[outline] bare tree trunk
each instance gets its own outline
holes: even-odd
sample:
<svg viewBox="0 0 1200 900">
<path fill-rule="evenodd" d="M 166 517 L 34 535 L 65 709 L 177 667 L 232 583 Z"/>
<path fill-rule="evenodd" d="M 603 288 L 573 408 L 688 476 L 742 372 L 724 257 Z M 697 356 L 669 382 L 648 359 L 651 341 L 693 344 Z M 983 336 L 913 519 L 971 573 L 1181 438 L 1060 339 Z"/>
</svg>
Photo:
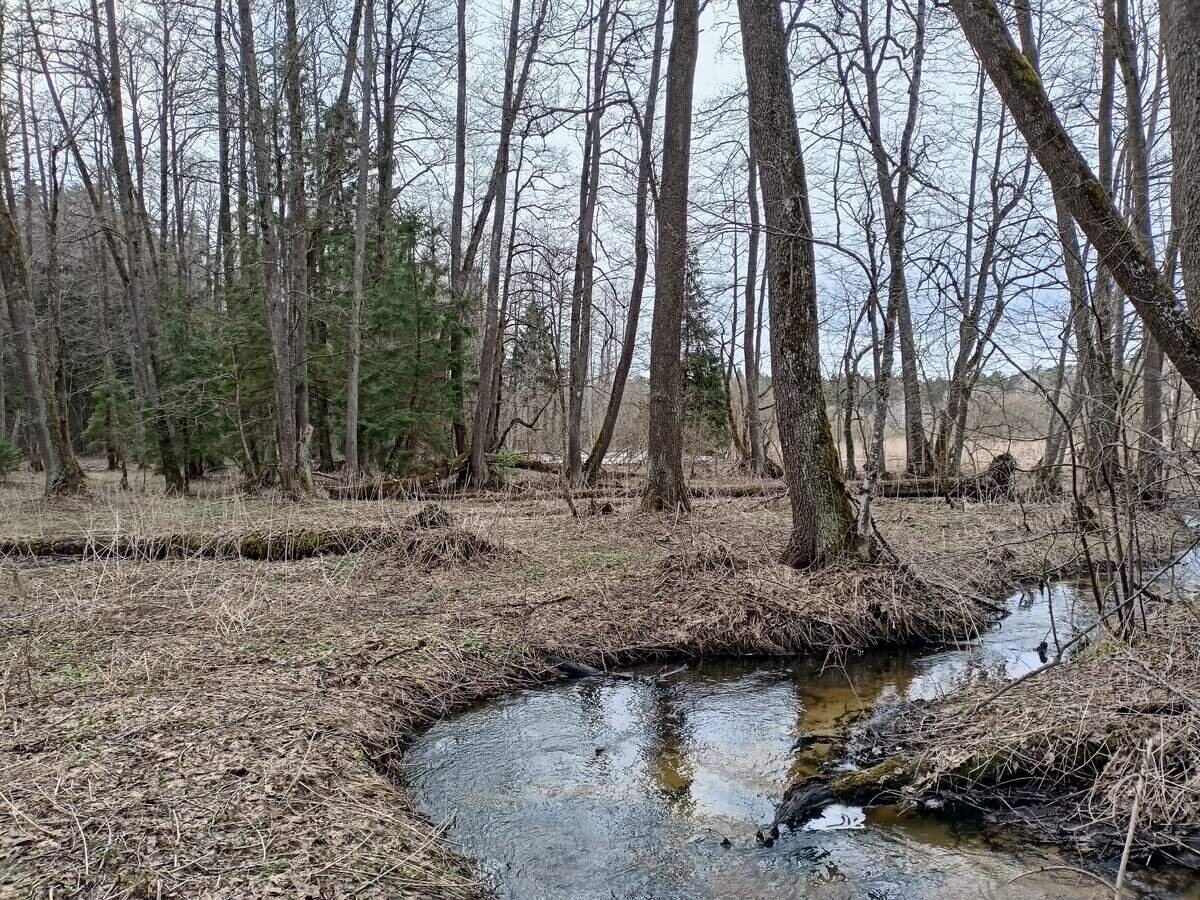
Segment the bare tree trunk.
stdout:
<svg viewBox="0 0 1200 900">
<path fill-rule="evenodd" d="M 309 449 L 310 438 L 307 349 L 308 289 L 308 224 L 304 161 L 303 106 L 301 96 L 301 59 L 296 0 L 285 0 L 286 57 L 284 75 L 288 115 L 288 195 L 287 210 L 288 230 L 285 257 L 287 271 L 286 300 L 287 329 L 285 333 L 287 358 L 291 370 L 289 378 L 294 395 L 292 407 L 294 444 L 288 464 L 293 469 L 296 489 L 304 494 L 312 490 L 312 470 Z"/>
<path fill-rule="evenodd" d="M 647 225 L 651 178 L 653 169 L 653 135 L 665 26 L 667 0 L 658 0 L 646 102 L 640 120 L 640 147 L 635 204 L 634 271 L 621 348 L 602 425 L 586 464 L 585 481 L 593 484 L 598 477 L 614 432 L 635 350 L 649 254 L 648 250 Z"/>
<path fill-rule="evenodd" d="M 1178 245 L 1184 291 L 1192 318 L 1200 321 L 1200 13 L 1194 0 L 1160 0 L 1161 34 L 1166 48 L 1168 81 L 1170 88 L 1170 126 L 1173 164 L 1171 173 L 1173 234 Z"/>
<path fill-rule="evenodd" d="M 477 487 L 486 486 L 489 476 L 486 458 L 489 433 L 488 428 L 499 340 L 499 310 L 500 276 L 512 129 L 522 102 L 530 68 L 536 53 L 547 10 L 547 0 L 540 5 L 519 79 L 515 75 L 519 38 L 520 0 L 514 0 L 510 19 L 509 44 L 506 59 L 501 128 L 492 179 L 494 190 L 493 226 L 489 262 L 484 332 L 480 359 L 479 386 L 470 444 L 469 482 Z"/>
<path fill-rule="evenodd" d="M 877 80 L 879 62 L 875 55 L 877 44 L 869 32 L 870 14 L 867 0 L 860 0 L 858 20 L 862 70 L 867 96 L 867 116 L 864 126 L 870 141 L 880 194 L 884 208 L 889 261 L 889 295 L 894 293 L 901 355 L 901 374 L 904 396 L 907 469 L 910 474 L 925 475 L 931 471 L 933 461 L 924 428 L 919 374 L 906 275 L 907 197 L 911 174 L 911 146 L 915 134 L 920 98 L 922 66 L 925 50 L 926 0 L 918 0 L 914 13 L 915 29 L 905 124 L 901 137 L 897 162 L 894 167 L 883 141 L 883 123 Z"/>
<path fill-rule="evenodd" d="M 359 159 L 356 186 L 355 241 L 351 311 L 348 329 L 349 370 L 347 384 L 346 406 L 345 463 L 347 475 L 351 478 L 357 477 L 360 463 L 358 443 L 361 348 L 361 329 L 367 245 L 367 227 L 369 212 L 367 194 L 370 159 L 371 106 L 374 88 L 374 0 L 364 0 L 362 83 L 362 96 L 358 142 Z"/>
<path fill-rule="evenodd" d="M 227 293 L 234 280 L 235 252 L 231 206 L 231 184 L 230 139 L 231 121 L 228 106 L 228 75 L 224 31 L 224 0 L 214 0 L 214 41 L 216 61 L 216 73 L 218 132 L 218 254 L 221 266 L 221 285 Z"/>
<path fill-rule="evenodd" d="M 465 398 L 463 368 L 463 330 L 459 323 L 464 314 L 464 273 L 462 269 L 462 243 L 465 194 L 467 85 L 466 32 L 465 19 L 467 0 L 457 0 L 456 10 L 457 48 L 456 60 L 457 74 L 455 141 L 455 166 L 450 229 L 450 292 L 454 322 L 451 326 L 449 339 L 451 388 L 453 401 L 452 418 L 452 431 L 456 455 L 461 455 L 468 449 L 464 415 Z"/>
<path fill-rule="evenodd" d="M 682 400 L 681 335 L 688 248 L 687 210 L 692 112 L 693 81 L 698 51 L 698 6 L 696 0 L 675 0 L 672 39 L 667 68 L 662 170 L 659 189 L 657 249 L 655 263 L 655 299 L 652 324 L 649 399 L 648 474 L 641 507 L 647 511 L 691 509 L 682 471 Z"/>
<path fill-rule="evenodd" d="M 242 57 L 247 103 L 247 124 L 253 155 L 255 210 L 260 242 L 259 255 L 262 268 L 264 299 L 268 329 L 271 342 L 278 445 L 279 485 L 286 494 L 298 494 L 301 489 L 296 477 L 297 439 L 292 349 L 289 334 L 292 325 L 282 268 L 278 232 L 274 221 L 271 149 L 264 113 L 263 98 L 258 70 L 254 34 L 254 24 L 250 0 L 238 0 Z"/>
<path fill-rule="evenodd" d="M 124 223 L 127 258 L 126 278 L 127 304 L 132 322 L 138 363 L 154 429 L 157 436 L 167 493 L 186 493 L 186 484 L 178 459 L 170 423 L 162 401 L 158 357 L 158 313 L 155 298 L 148 297 L 150 280 L 154 280 L 145 271 L 144 249 L 151 250 L 146 239 L 146 223 L 139 193 L 135 190 L 126 141 L 118 35 L 114 0 L 105 0 L 108 61 L 107 81 L 101 80 L 119 202 Z M 101 65 L 100 20 L 98 7 L 93 3 L 92 12 L 97 66 Z M 72 146 L 80 169 L 84 168 L 76 146 Z M 43 56 L 42 63 L 48 84 L 51 79 Z M 66 128 L 65 117 L 59 107 L 60 118 Z"/>
<path fill-rule="evenodd" d="M 582 450 L 581 431 L 583 404 L 590 359 L 593 273 L 594 268 L 593 231 L 600 175 L 601 127 L 606 101 L 606 81 L 608 68 L 606 55 L 610 5 L 609 0 L 600 0 L 589 92 L 587 96 L 587 135 L 580 184 L 580 199 L 570 326 L 569 406 L 567 428 L 567 452 L 566 475 L 570 483 L 579 483 L 582 473 Z"/>
<path fill-rule="evenodd" d="M 791 537 L 783 561 L 796 567 L 820 565 L 839 556 L 866 550 L 840 472 L 836 448 L 826 414 L 820 367 L 813 239 L 805 173 L 794 108 L 783 24 L 777 0 L 739 0 L 738 4 L 747 82 L 752 141 L 759 155 L 760 178 L 767 231 L 767 270 L 771 285 L 771 331 L 773 386 L 778 412 L 779 432 L 793 516 Z"/>
<path fill-rule="evenodd" d="M 748 144 L 748 168 L 747 197 L 749 209 L 749 246 L 745 289 L 743 351 L 745 375 L 745 416 L 750 456 L 750 469 L 755 474 L 764 474 L 766 460 L 763 444 L 758 392 L 759 388 L 756 330 L 755 293 L 757 289 L 760 234 L 760 215 L 758 193 L 757 157 L 752 139 Z M 852 458 L 848 464 L 853 465 Z"/>
<path fill-rule="evenodd" d="M 1096 316 L 1090 308 L 1082 255 L 1073 219 L 1063 204 L 1056 200 L 1055 205 L 1057 227 L 1070 299 L 1069 327 L 1074 336 L 1077 364 L 1080 370 L 1076 397 L 1072 399 L 1072 406 L 1081 405 L 1085 408 L 1087 482 L 1093 489 L 1115 484 L 1118 477 L 1117 447 L 1118 443 L 1117 409 L 1118 393 L 1103 340 L 1097 341 L 1097 334 L 1106 317 L 1107 309 L 1101 309 Z M 1068 436 L 1056 410 L 1052 410 L 1047 448 L 1043 462 L 1042 479 L 1058 479 L 1057 467 Z M 1032 10 L 1029 0 L 1016 0 L 1015 5 L 1023 51 L 1036 72 L 1040 72 L 1039 53 L 1034 31 Z M 1108 134 L 1107 140 L 1101 138 L 1101 166 L 1111 168 L 1111 126 L 1112 86 L 1102 86 L 1102 94 L 1107 93 L 1108 122 L 1104 120 L 1105 100 L 1101 104 L 1101 135 Z"/>
<path fill-rule="evenodd" d="M 86 479 L 77 461 L 66 434 L 48 354 L 39 345 L 36 322 L 28 291 L 29 280 L 20 238 L 7 197 L 0 204 L 0 273 L 24 390 L 26 411 L 37 440 L 45 478 L 46 495 L 79 493 L 86 490 Z M 0 141 L 0 168 L 8 173 L 7 152 Z"/>
<path fill-rule="evenodd" d="M 1060 122 L 1031 64 L 1012 42 L 994 0 L 948 0 L 967 37 L 1051 183 L 1053 193 L 1080 226 L 1098 252 L 1100 264 L 1106 267 L 1132 302 L 1149 331 L 1193 390 L 1200 392 L 1200 331 L 1188 316 L 1135 232 L 1127 225 Z"/>
<path fill-rule="evenodd" d="M 1142 91 L 1137 65 L 1137 51 L 1129 18 L 1128 0 L 1115 0 L 1115 16 L 1105 15 L 1105 28 L 1114 32 L 1118 63 L 1125 95 L 1126 147 L 1131 203 L 1131 218 L 1134 231 L 1151 263 L 1155 264 L 1155 250 L 1152 232 L 1149 166 L 1146 134 L 1142 110 Z M 1152 500 L 1161 496 L 1161 455 L 1163 436 L 1163 353 L 1154 336 L 1147 334 L 1144 340 L 1142 383 L 1143 421 L 1138 446 L 1138 492 L 1143 499 Z"/>
</svg>

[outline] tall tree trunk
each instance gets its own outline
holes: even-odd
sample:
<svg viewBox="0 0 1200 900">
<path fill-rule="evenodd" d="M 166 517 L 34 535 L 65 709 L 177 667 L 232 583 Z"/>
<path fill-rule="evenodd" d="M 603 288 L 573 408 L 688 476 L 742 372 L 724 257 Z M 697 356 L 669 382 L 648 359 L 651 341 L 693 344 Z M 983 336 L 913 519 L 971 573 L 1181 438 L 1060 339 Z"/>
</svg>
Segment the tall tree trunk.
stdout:
<svg viewBox="0 0 1200 900">
<path fill-rule="evenodd" d="M 1106 15 L 1105 28 L 1114 31 L 1118 63 L 1125 95 L 1126 148 L 1131 204 L 1131 223 L 1145 253 L 1154 265 L 1156 256 L 1152 228 L 1149 166 L 1146 131 L 1143 119 L 1141 80 L 1138 70 L 1137 52 L 1129 15 L 1128 0 L 1115 0 L 1115 16 Z M 1142 383 L 1143 419 L 1138 446 L 1138 492 L 1144 499 L 1153 500 L 1162 495 L 1161 479 L 1163 430 L 1163 352 L 1154 337 L 1147 334 L 1144 340 Z"/>
<path fill-rule="evenodd" d="M 1200 331 L 1188 316 L 1140 240 L 1121 215 L 1064 128 L 1031 64 L 1013 43 L 994 0 L 948 0 L 964 32 L 1048 178 L 1055 198 L 1061 201 L 1097 250 L 1100 264 L 1105 266 L 1131 301 L 1146 326 L 1193 391 L 1200 392 Z"/>
<path fill-rule="evenodd" d="M 224 33 L 224 0 L 214 0 L 214 40 L 216 63 L 217 112 L 218 124 L 218 255 L 220 259 L 220 284 L 226 294 L 233 283 L 236 259 L 236 248 L 234 243 L 231 204 L 231 177 L 230 144 L 231 119 L 228 104 L 228 72 Z"/>
<path fill-rule="evenodd" d="M 760 237 L 760 215 L 758 193 L 757 157 L 752 139 L 748 144 L 748 171 L 747 196 L 749 211 L 749 245 L 745 288 L 743 346 L 745 381 L 744 413 L 746 422 L 750 456 L 750 469 L 755 474 L 763 474 L 766 466 L 759 406 L 758 350 L 755 325 L 756 319 L 755 299 L 758 277 L 757 271 Z M 848 464 L 853 465 L 852 458 Z"/>
<path fill-rule="evenodd" d="M 288 464 L 293 469 L 296 490 L 306 493 L 312 490 L 312 471 L 309 447 L 311 437 L 307 355 L 308 283 L 308 223 L 305 181 L 303 110 L 301 94 L 301 59 L 296 0 L 285 0 L 286 61 L 284 75 L 288 114 L 288 179 L 286 268 L 287 361 L 291 368 L 289 379 L 294 395 L 292 407 L 294 444 Z"/>
<path fill-rule="evenodd" d="M 465 195 L 467 88 L 466 27 L 466 12 L 467 0 L 456 0 L 456 28 L 457 34 L 456 69 L 455 163 L 450 232 L 450 293 L 452 308 L 449 341 L 452 402 L 452 431 L 456 455 L 460 455 L 468 449 L 465 422 L 465 407 L 463 335 L 464 329 L 460 323 L 465 314 L 462 256 L 463 222 Z"/>
<path fill-rule="evenodd" d="M 580 181 L 580 197 L 570 324 L 569 406 L 567 428 L 567 455 L 566 476 L 571 483 L 578 483 L 582 474 L 582 450 L 581 433 L 583 404 L 590 359 L 593 274 L 594 267 L 593 232 L 600 174 L 601 126 L 606 100 L 605 84 L 608 70 L 606 53 L 610 5 L 609 0 L 601 0 L 597 21 L 593 65 L 589 80 L 590 90 L 587 95 L 586 142 Z"/>
<path fill-rule="evenodd" d="M 681 334 L 685 295 L 688 246 L 687 210 L 692 113 L 693 83 L 698 51 L 698 0 L 674 0 L 673 33 L 667 68 L 662 170 L 659 186 L 657 250 L 655 262 L 655 299 L 652 323 L 649 398 L 648 472 L 642 507 L 647 511 L 691 509 L 682 470 L 682 397 Z"/>
<path fill-rule="evenodd" d="M 271 144 L 267 129 L 254 37 L 254 23 L 250 0 L 238 0 L 241 48 L 247 106 L 247 123 L 249 142 L 252 148 L 256 222 L 259 233 L 259 254 L 262 270 L 264 303 L 271 345 L 278 448 L 279 485 L 285 493 L 295 495 L 301 490 L 296 477 L 297 438 L 292 347 L 289 335 L 292 325 L 282 267 L 278 233 L 274 219 Z"/>
<path fill-rule="evenodd" d="M 499 341 L 499 310 L 500 276 L 512 129 L 522 102 L 530 68 L 537 49 L 547 10 L 548 0 L 541 2 L 520 76 L 515 74 L 519 40 L 520 0 L 514 0 L 510 19 L 509 42 L 506 59 L 501 128 L 496 158 L 492 174 L 494 209 L 488 272 L 484 329 L 479 372 L 479 388 L 472 428 L 468 475 L 470 483 L 478 487 L 486 486 L 489 476 L 486 458 L 489 434 L 488 428 Z"/>
<path fill-rule="evenodd" d="M 646 102 L 639 123 L 640 152 L 637 179 L 634 222 L 634 271 L 620 354 L 613 376 L 611 389 L 602 424 L 586 464 L 585 480 L 592 484 L 598 478 L 616 426 L 635 350 L 649 255 L 647 227 L 651 175 L 653 171 L 653 138 L 665 27 L 667 0 L 658 0 Z"/>
<path fill-rule="evenodd" d="M 0 204 L 0 273 L 24 390 L 26 411 L 37 440 L 45 478 L 46 495 L 72 494 L 86 490 L 86 480 L 68 440 L 48 355 L 39 344 L 36 321 L 28 291 L 29 282 L 24 254 L 9 202 L 6 197 Z M 0 165 L 4 172 L 8 171 L 7 152 L 0 141 Z"/>
<path fill-rule="evenodd" d="M 738 5 L 748 90 L 751 140 L 757 149 L 767 236 L 766 259 L 771 288 L 771 335 L 773 384 L 778 413 L 778 425 L 793 518 L 791 535 L 783 561 L 794 566 L 814 566 L 864 547 L 841 475 L 836 449 L 826 412 L 820 369 L 813 237 L 805 174 L 794 106 L 783 23 L 777 0 L 739 0 Z"/>
<path fill-rule="evenodd" d="M 127 304 L 132 322 L 138 363 L 152 424 L 157 437 L 167 493 L 186 493 L 186 484 L 176 451 L 170 421 L 162 401 L 158 349 L 158 301 L 150 293 L 156 289 L 162 294 L 162 281 L 146 271 L 147 263 L 153 264 L 146 229 L 146 220 L 140 194 L 135 189 L 127 146 L 117 24 L 114 0 L 105 0 L 108 77 L 100 81 L 108 127 L 118 199 L 123 219 L 126 245 L 126 274 Z M 96 62 L 101 65 L 100 14 L 94 1 L 92 8 Z M 42 63 L 48 84 L 51 80 L 43 56 Z M 77 164 L 83 169 L 82 161 L 75 146 Z M 60 107 L 59 114 L 66 128 L 65 118 Z"/>
<path fill-rule="evenodd" d="M 1161 34 L 1165 44 L 1168 82 L 1170 87 L 1170 127 L 1173 165 L 1171 174 L 1173 235 L 1178 244 L 1183 286 L 1189 309 L 1194 320 L 1200 321 L 1200 10 L 1194 0 L 1160 0 Z"/>
<path fill-rule="evenodd" d="M 915 29 L 905 124 L 901 136 L 897 161 L 894 166 L 883 140 L 883 123 L 877 77 L 879 62 L 876 56 L 877 42 L 869 32 L 870 12 L 868 0 L 860 0 L 858 23 L 863 78 L 866 89 L 867 115 L 865 126 L 871 146 L 879 190 L 884 208 L 889 264 L 889 294 L 895 297 L 888 302 L 896 308 L 901 360 L 901 374 L 904 397 L 907 470 L 914 475 L 929 475 L 933 462 L 924 427 L 917 354 L 906 277 L 907 197 L 911 174 L 911 151 L 920 103 L 921 79 L 925 45 L 926 1 L 918 0 L 914 13 Z"/>
<path fill-rule="evenodd" d="M 361 359 L 361 326 L 367 246 L 367 226 L 370 213 L 367 195 L 370 160 L 370 136 L 371 118 L 370 111 L 374 90 L 374 0 L 364 0 L 365 6 L 363 29 L 362 95 L 358 141 L 358 166 L 356 186 L 355 241 L 351 311 L 348 332 L 349 367 L 346 398 L 346 431 L 344 449 L 346 472 L 351 479 L 358 476 L 360 462 L 358 442 L 360 369 Z"/>
</svg>

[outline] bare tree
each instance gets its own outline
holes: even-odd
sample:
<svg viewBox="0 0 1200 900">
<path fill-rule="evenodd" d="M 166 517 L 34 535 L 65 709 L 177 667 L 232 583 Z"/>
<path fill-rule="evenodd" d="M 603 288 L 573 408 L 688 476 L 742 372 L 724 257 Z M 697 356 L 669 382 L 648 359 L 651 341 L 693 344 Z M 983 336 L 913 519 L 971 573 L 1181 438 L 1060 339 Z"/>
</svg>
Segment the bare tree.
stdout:
<svg viewBox="0 0 1200 900">
<path fill-rule="evenodd" d="M 580 182 L 579 216 L 570 326 L 570 372 L 566 476 L 574 484 L 582 477 L 582 456 L 581 428 L 584 396 L 590 361 L 592 302 L 594 271 L 593 235 L 600 179 L 602 120 L 607 103 L 606 87 L 609 65 L 607 46 L 610 23 L 610 0 L 601 0 L 597 17 L 595 44 L 586 97 L 586 136 Z"/>
<path fill-rule="evenodd" d="M 346 405 L 345 464 L 348 476 L 357 477 L 360 463 L 358 445 L 359 415 L 359 388 L 361 357 L 361 327 L 367 247 L 367 231 L 369 212 L 367 192 L 370 161 L 371 104 L 374 91 L 374 0 L 364 0 L 363 49 L 360 123 L 358 139 L 358 165 L 356 185 L 355 236 L 352 295 L 348 342 L 349 348 L 349 371 L 347 384 Z"/>
<path fill-rule="evenodd" d="M 759 173 L 767 231 L 766 261 L 771 290 L 771 326 L 772 370 L 784 467 L 792 510 L 792 533 L 783 560 L 794 567 L 819 565 L 842 555 L 867 552 L 868 544 L 861 535 L 840 472 L 836 449 L 826 413 L 820 368 L 813 236 L 806 179 L 794 107 L 782 17 L 776 0 L 739 0 L 738 4 L 747 83 L 751 138 L 759 157 Z"/>
<path fill-rule="evenodd" d="M 634 355 L 649 257 L 647 227 L 651 177 L 653 173 L 653 137 L 664 37 L 667 0 L 658 0 L 651 54 L 647 94 L 638 129 L 640 150 L 638 164 L 634 219 L 634 269 L 620 353 L 614 372 L 609 398 L 601 427 L 587 461 L 585 475 L 587 482 L 594 482 L 598 477 L 614 433 Z"/>
<path fill-rule="evenodd" d="M 1129 227 L 1062 125 L 1032 65 L 1013 43 L 994 0 L 949 0 L 965 34 L 1050 181 L 1055 197 L 1070 213 L 1099 253 L 1101 263 L 1126 293 L 1148 329 L 1191 388 L 1200 392 L 1200 334 L 1134 231 Z"/>
<path fill-rule="evenodd" d="M 647 510 L 690 509 L 682 468 L 682 373 L 680 360 L 681 334 L 688 248 L 688 199 L 693 83 L 698 50 L 698 5 L 696 0 L 674 0 L 673 32 L 667 67 L 663 154 L 659 193 L 657 249 L 655 263 L 655 299 L 651 338 L 649 421 L 647 481 L 641 507 Z"/>
</svg>

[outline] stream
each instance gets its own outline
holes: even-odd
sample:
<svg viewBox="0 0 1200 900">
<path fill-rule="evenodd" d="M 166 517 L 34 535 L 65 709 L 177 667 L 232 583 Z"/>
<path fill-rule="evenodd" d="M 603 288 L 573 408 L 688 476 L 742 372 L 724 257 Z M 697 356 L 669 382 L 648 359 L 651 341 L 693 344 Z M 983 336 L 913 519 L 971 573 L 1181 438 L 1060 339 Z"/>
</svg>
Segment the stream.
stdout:
<svg viewBox="0 0 1200 900">
<path fill-rule="evenodd" d="M 902 700 L 937 698 L 965 679 L 986 673 L 1011 679 L 1042 665 L 1039 644 L 1055 645 L 1096 621 L 1091 592 L 1066 580 L 1040 592 L 1015 594 L 1007 603 L 1011 614 L 972 642 L 921 651 L 879 651 L 830 666 L 815 658 L 704 660 L 665 678 L 661 666 L 628 669 L 633 679 L 586 678 L 529 689 L 439 722 L 417 739 L 407 756 L 409 786 L 419 808 L 475 860 L 500 896 L 520 900 L 739 898 L 871 898 L 984 897 L 1071 898 L 1110 896 L 1099 884 L 1062 871 L 1039 871 L 1078 863 L 1055 850 L 1018 840 L 1011 831 L 884 807 L 833 806 L 795 832 L 786 828 L 773 847 L 760 846 L 754 833 L 769 826 L 786 785 L 806 775 L 853 767 L 842 755 L 845 726 L 856 714 Z M 1200 889 L 1190 873 L 1130 871 L 1126 883 L 1146 896 L 1200 898 Z M 1178 568 L 1189 581 L 1200 569 L 1195 559 Z"/>
</svg>

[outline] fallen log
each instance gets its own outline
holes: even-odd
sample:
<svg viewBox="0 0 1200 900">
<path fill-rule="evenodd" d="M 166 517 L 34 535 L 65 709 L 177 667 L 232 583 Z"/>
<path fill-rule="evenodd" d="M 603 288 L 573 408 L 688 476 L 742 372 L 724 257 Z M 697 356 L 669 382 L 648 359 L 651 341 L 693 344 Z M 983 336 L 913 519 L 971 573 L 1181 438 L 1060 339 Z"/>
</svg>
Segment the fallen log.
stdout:
<svg viewBox="0 0 1200 900">
<path fill-rule="evenodd" d="M 996 457 L 983 472 L 972 476 L 951 477 L 937 476 L 882 480 L 877 483 L 877 495 L 888 498 L 911 499 L 943 497 L 949 499 L 966 499 L 983 502 L 1009 501 L 1016 499 L 1016 460 L 1011 454 L 1005 453 Z"/>
<path fill-rule="evenodd" d="M 236 529 L 213 534 L 173 533 L 150 535 L 116 534 L 96 534 L 0 539 L 0 555 L 93 559 L 100 558 L 130 558 L 152 560 L 191 558 L 244 559 L 263 561 L 280 561 L 300 559 L 321 555 L 339 555 L 371 549 L 408 545 L 414 532 L 447 528 L 452 524 L 449 513 L 435 504 L 429 504 L 398 525 L 355 525 L 320 528 L 297 527 Z"/>
<path fill-rule="evenodd" d="M 913 782 L 918 775 L 914 762 L 904 756 L 894 756 L 868 768 L 845 773 L 833 779 L 829 784 L 830 791 L 840 800 L 850 803 L 864 805 L 877 800 L 883 795 L 896 793 Z"/>
</svg>

